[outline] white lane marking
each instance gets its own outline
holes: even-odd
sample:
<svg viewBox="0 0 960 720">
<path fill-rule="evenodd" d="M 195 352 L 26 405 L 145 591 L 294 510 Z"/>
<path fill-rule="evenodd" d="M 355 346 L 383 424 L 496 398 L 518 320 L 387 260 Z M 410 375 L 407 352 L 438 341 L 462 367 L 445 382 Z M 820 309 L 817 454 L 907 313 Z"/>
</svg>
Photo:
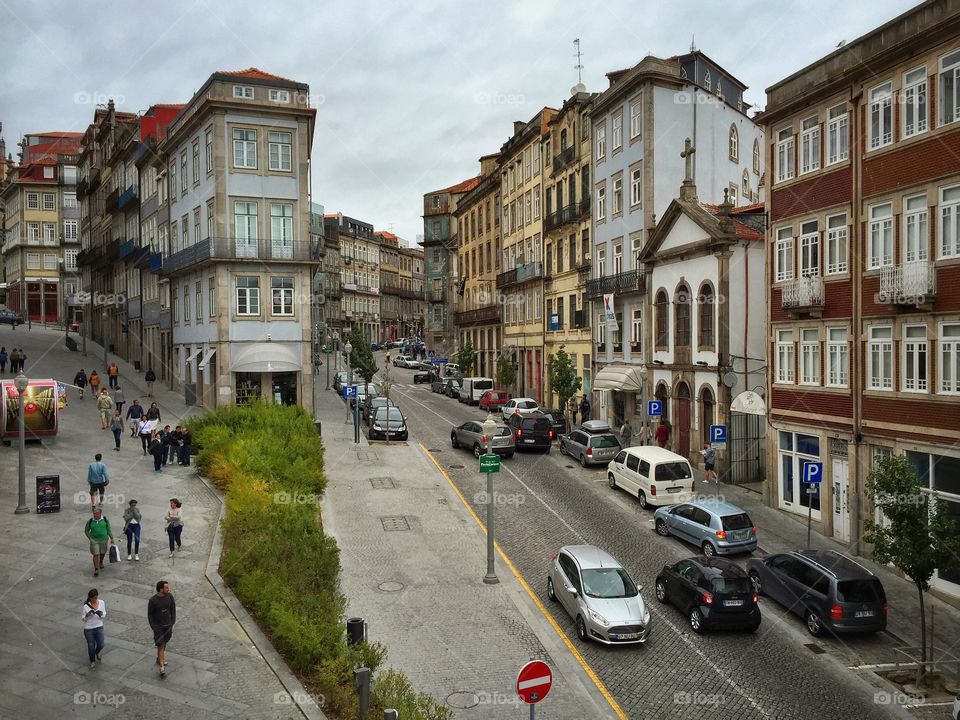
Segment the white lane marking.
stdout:
<svg viewBox="0 0 960 720">
<path fill-rule="evenodd" d="M 543 676 L 545 677 L 536 678 L 518 683 L 518 689 L 521 690 L 542 685 L 545 685 L 551 682 L 551 676 Z"/>
</svg>

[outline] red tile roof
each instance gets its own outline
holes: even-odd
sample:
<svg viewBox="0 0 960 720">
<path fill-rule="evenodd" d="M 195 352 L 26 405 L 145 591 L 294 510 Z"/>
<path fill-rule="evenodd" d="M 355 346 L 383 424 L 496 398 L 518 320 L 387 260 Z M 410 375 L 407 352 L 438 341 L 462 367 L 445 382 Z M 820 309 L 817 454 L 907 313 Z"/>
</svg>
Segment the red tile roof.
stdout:
<svg viewBox="0 0 960 720">
<path fill-rule="evenodd" d="M 734 228 L 738 237 L 746 241 L 763 242 L 764 238 L 763 234 L 752 227 L 744 223 L 736 218 L 737 215 L 746 214 L 751 212 L 755 213 L 763 208 L 763 204 L 755 204 L 755 205 L 733 208 L 730 213 L 730 218 L 733 222 Z M 717 218 L 720 214 L 720 207 L 712 204 L 701 203 L 701 205 Z"/>
<path fill-rule="evenodd" d="M 398 239 L 400 237 L 388 231 L 375 231 L 374 235 L 387 239 Z"/>
<path fill-rule="evenodd" d="M 477 186 L 482 181 L 482 176 L 478 176 L 461 182 L 455 185 L 439 190 L 434 191 L 427 194 L 460 193 L 468 192 Z"/>
<path fill-rule="evenodd" d="M 187 106 L 183 103 L 169 104 L 165 104 L 159 103 L 151 106 L 152 108 L 167 109 L 171 109 L 180 110 Z"/>
<path fill-rule="evenodd" d="M 255 67 L 251 67 L 244 70 L 232 71 L 217 71 L 217 74 L 244 78 L 266 80 L 271 80 L 294 83 L 295 81 L 265 72 Z"/>
<path fill-rule="evenodd" d="M 83 133 L 79 132 L 74 132 L 54 131 L 52 132 L 29 133 L 29 135 L 41 137 L 71 138 L 82 138 Z"/>
</svg>

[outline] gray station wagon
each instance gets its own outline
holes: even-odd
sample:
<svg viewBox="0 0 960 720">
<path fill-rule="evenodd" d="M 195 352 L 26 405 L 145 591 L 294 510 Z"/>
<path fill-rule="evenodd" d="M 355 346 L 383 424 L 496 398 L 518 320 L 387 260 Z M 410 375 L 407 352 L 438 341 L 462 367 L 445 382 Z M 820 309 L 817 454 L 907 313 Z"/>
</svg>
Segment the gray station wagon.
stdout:
<svg viewBox="0 0 960 720">
<path fill-rule="evenodd" d="M 711 497 L 686 503 L 660 508 L 654 513 L 655 529 L 662 536 L 674 535 L 701 548 L 705 555 L 725 555 L 740 552 L 751 552 L 757 548 L 757 530 L 747 513 L 733 505 Z"/>
<path fill-rule="evenodd" d="M 451 431 L 451 447 L 456 448 L 463 447 L 470 448 L 477 458 L 487 450 L 486 439 L 483 434 L 482 424 L 478 421 L 469 421 L 455 427 Z M 493 453 L 509 458 L 513 456 L 515 451 L 515 443 L 512 429 L 500 423 L 497 427 L 489 449 Z"/>
<path fill-rule="evenodd" d="M 581 466 L 600 464 L 605 465 L 615 458 L 621 447 L 619 440 L 611 432 L 590 433 L 580 428 L 560 437 L 560 454 L 568 455 L 579 461 Z"/>
</svg>

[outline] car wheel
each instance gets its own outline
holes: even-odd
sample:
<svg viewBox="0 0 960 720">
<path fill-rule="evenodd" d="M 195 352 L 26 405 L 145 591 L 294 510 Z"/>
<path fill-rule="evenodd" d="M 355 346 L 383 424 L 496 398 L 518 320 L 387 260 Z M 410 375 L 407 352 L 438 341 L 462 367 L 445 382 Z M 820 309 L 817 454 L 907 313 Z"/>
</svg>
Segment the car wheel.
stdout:
<svg viewBox="0 0 960 720">
<path fill-rule="evenodd" d="M 588 636 L 584 620 L 579 614 L 576 619 L 576 625 L 577 635 L 580 640 L 584 642 L 588 641 Z"/>
<path fill-rule="evenodd" d="M 760 577 L 756 571 L 751 570 L 748 574 L 754 591 L 758 594 L 762 594 L 762 583 Z"/>
<path fill-rule="evenodd" d="M 580 455 L 579 462 L 582 468 L 586 468 L 587 466 L 586 459 L 584 455 Z"/>
<path fill-rule="evenodd" d="M 667 603 L 667 590 L 664 582 L 658 579 L 655 584 L 655 595 L 657 599 L 661 603 Z"/>
<path fill-rule="evenodd" d="M 655 529 L 658 534 L 663 537 L 667 537 L 669 534 L 669 530 L 664 520 L 658 518 L 655 523 Z"/>
<path fill-rule="evenodd" d="M 716 549 L 711 542 L 705 540 L 701 547 L 704 555 L 707 556 L 716 556 Z"/>
<path fill-rule="evenodd" d="M 700 634 L 704 632 L 704 620 L 701 611 L 696 606 L 690 610 L 689 617 L 689 623 L 691 628 L 695 633 Z"/>
<path fill-rule="evenodd" d="M 547 597 L 552 601 L 556 603 L 557 599 L 552 578 L 548 577 L 547 580 Z"/>
<path fill-rule="evenodd" d="M 457 436 L 455 432 L 451 433 L 451 445 L 454 449 L 459 448 L 459 442 Z"/>
<path fill-rule="evenodd" d="M 641 508 L 646 509 L 649 507 L 646 496 L 644 491 L 640 490 L 638 492 L 638 500 Z"/>
<path fill-rule="evenodd" d="M 482 451 L 481 447 L 479 443 L 475 443 L 473 447 L 473 453 L 477 459 L 478 458 L 482 455 Z"/>
<path fill-rule="evenodd" d="M 614 476 L 613 473 L 608 473 L 608 484 L 610 488 L 615 489 L 617 488 L 617 484 Z"/>
<path fill-rule="evenodd" d="M 822 622 L 817 613 L 811 610 L 808 610 L 805 615 L 805 622 L 808 632 L 815 637 L 820 637 L 824 632 L 824 628 Z"/>
<path fill-rule="evenodd" d="M 559 448 L 561 455 L 567 455 L 567 454 L 564 443 L 561 441 Z"/>
</svg>

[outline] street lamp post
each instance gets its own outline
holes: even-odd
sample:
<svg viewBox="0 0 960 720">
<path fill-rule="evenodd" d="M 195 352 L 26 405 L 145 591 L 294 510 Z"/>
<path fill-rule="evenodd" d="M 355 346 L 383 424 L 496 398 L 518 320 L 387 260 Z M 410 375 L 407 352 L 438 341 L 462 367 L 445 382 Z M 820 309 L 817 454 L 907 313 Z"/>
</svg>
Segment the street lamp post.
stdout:
<svg viewBox="0 0 960 720">
<path fill-rule="evenodd" d="M 19 488 L 18 505 L 14 514 L 23 514 L 31 512 L 26 503 L 25 458 L 25 427 L 24 394 L 28 387 L 30 380 L 20 371 L 13 381 L 19 397 L 18 407 L 19 421 L 19 453 L 18 476 Z"/>
<path fill-rule="evenodd" d="M 103 358 L 103 366 L 105 371 L 109 367 L 108 362 L 109 329 L 109 314 L 107 310 L 104 310 L 102 315 L 103 319 L 104 331 Z"/>
<path fill-rule="evenodd" d="M 483 580 L 484 584 L 496 584 L 500 582 L 495 574 L 494 559 L 495 544 L 494 535 L 494 498 L 493 473 L 487 472 L 486 506 L 487 548 L 487 571 Z M 497 429 L 497 423 L 489 412 L 488 416 L 482 425 L 483 433 L 485 439 L 487 455 L 491 452 L 492 441 Z"/>
<path fill-rule="evenodd" d="M 324 353 L 326 356 L 326 360 L 325 364 L 326 368 L 326 384 L 325 389 L 329 391 L 329 378 L 330 360 L 332 356 L 332 352 L 330 353 L 325 352 L 328 346 L 329 338 L 329 332 L 326 327 L 324 331 L 323 347 Z"/>
<path fill-rule="evenodd" d="M 647 391 L 647 370 L 646 365 L 642 365 L 640 369 L 642 401 L 642 405 L 641 414 L 643 418 L 642 442 L 643 446 L 648 444 L 648 425 L 649 419 L 648 414 Z"/>
</svg>

